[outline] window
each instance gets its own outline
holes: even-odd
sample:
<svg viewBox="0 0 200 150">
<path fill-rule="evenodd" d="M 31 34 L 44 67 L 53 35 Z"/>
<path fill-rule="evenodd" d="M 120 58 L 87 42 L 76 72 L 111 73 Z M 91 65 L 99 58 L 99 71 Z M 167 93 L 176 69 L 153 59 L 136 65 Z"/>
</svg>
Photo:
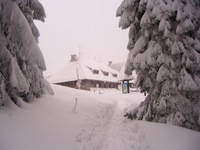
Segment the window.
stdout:
<svg viewBox="0 0 200 150">
<path fill-rule="evenodd" d="M 117 74 L 113 73 L 112 72 L 113 77 L 117 77 Z"/>
<path fill-rule="evenodd" d="M 99 70 L 94 69 L 93 72 L 93 74 L 99 74 Z"/>
<path fill-rule="evenodd" d="M 92 74 L 99 74 L 99 70 L 90 68 L 91 67 L 87 67 L 94 73 Z"/>
<path fill-rule="evenodd" d="M 110 74 L 108 72 L 101 70 L 104 76 L 108 76 Z"/>
</svg>

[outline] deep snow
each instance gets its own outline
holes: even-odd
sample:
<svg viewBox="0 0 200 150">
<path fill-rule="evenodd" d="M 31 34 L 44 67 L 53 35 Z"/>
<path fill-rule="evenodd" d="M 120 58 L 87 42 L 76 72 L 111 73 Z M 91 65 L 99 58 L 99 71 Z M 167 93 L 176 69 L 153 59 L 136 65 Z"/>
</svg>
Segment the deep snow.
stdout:
<svg viewBox="0 0 200 150">
<path fill-rule="evenodd" d="M 116 90 L 107 90 L 101 89 L 101 95 L 96 89 L 96 93 L 88 91 L 82 91 L 54 85 L 52 85 L 55 93 L 53 97 L 49 95 L 45 95 L 41 98 L 29 104 L 25 103 L 21 100 L 21 108 L 17 107 L 10 102 L 9 106 L 0 109 L 0 150 L 200 150 L 200 133 L 195 131 L 190 130 L 170 125 L 152 123 L 141 121 L 133 121 L 123 117 L 125 107 L 132 105 L 134 108 L 144 99 L 143 95 L 137 92 L 134 92 L 130 94 L 123 94 Z M 79 100 L 75 111 L 74 109 L 75 101 L 76 97 Z"/>
</svg>

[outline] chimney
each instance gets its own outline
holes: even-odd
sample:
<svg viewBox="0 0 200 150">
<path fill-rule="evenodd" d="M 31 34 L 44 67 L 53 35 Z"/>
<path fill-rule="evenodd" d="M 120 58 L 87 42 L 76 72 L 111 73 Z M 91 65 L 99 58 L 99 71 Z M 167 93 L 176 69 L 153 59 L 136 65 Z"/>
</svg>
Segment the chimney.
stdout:
<svg viewBox="0 0 200 150">
<path fill-rule="evenodd" d="M 74 62 L 79 60 L 79 59 L 76 54 L 72 54 L 71 57 L 71 58 L 70 62 Z"/>
<path fill-rule="evenodd" d="M 112 65 L 112 61 L 108 61 L 108 64 L 109 66 Z"/>
</svg>

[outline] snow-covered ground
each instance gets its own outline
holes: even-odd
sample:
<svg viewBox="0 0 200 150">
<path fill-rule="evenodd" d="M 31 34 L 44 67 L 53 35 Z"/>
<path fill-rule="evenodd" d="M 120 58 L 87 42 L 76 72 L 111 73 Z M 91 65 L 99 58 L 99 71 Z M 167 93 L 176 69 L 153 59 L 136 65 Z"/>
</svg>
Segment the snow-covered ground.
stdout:
<svg viewBox="0 0 200 150">
<path fill-rule="evenodd" d="M 123 94 L 116 90 L 109 90 L 101 89 L 101 91 L 96 90 L 95 92 L 77 90 L 59 86 L 52 85 L 55 93 L 53 97 L 49 95 L 45 95 L 41 98 L 29 104 L 21 102 L 22 107 L 20 109 L 11 103 L 9 107 L 0 108 L 0 150 L 200 150 L 200 132 L 190 130 L 174 126 L 140 121 L 132 121 L 123 117 L 125 107 L 132 105 L 134 108 L 144 99 L 143 95 L 137 92 L 134 92 L 130 94 Z M 77 98 L 77 105 L 75 111 L 74 108 L 76 100 Z"/>
</svg>

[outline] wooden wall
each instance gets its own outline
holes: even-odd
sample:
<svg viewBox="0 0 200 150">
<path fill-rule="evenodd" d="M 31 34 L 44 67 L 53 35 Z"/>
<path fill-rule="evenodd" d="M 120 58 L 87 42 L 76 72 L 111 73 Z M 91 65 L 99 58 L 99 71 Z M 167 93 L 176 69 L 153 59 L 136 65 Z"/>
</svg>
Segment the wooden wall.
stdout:
<svg viewBox="0 0 200 150">
<path fill-rule="evenodd" d="M 107 82 L 102 81 L 90 80 L 81 80 L 81 87 L 80 89 L 86 90 L 90 90 L 90 88 L 96 88 L 97 86 L 98 84 L 99 86 L 99 88 L 118 88 L 118 85 L 121 83 Z M 76 89 L 78 88 L 76 84 L 77 83 L 77 79 L 76 81 L 72 81 L 68 82 L 56 83 L 59 85 L 65 86 L 67 87 L 76 88 Z"/>
</svg>

